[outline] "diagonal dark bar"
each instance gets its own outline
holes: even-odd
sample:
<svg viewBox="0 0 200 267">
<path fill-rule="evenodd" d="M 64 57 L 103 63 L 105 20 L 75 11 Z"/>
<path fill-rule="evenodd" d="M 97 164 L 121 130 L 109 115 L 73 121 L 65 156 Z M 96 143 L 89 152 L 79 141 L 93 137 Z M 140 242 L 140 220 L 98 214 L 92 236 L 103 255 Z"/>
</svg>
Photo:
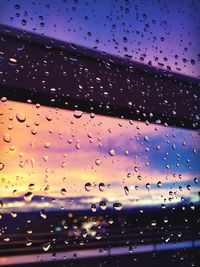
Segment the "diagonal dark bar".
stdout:
<svg viewBox="0 0 200 267">
<path fill-rule="evenodd" d="M 11 100 L 25 102 L 29 99 L 34 103 L 68 109 L 76 109 L 108 116 L 121 117 L 129 119 L 153 122 L 179 127 L 199 129 L 200 123 L 199 119 L 200 109 L 200 84 L 199 80 L 167 72 L 141 64 L 133 62 L 127 59 L 117 58 L 110 55 L 48 38 L 1 25 L 0 30 L 0 97 L 4 96 Z"/>
</svg>

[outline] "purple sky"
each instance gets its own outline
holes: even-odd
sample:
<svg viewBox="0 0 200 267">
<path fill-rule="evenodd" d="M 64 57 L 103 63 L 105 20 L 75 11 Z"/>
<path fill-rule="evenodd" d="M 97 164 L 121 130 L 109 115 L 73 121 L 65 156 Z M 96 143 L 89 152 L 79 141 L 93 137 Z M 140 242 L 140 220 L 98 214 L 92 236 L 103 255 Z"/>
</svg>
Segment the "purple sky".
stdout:
<svg viewBox="0 0 200 267">
<path fill-rule="evenodd" d="M 168 1 L 152 1 L 146 0 L 140 1 L 104 0 L 78 1 L 50 0 L 46 1 L 0 0 L 0 6 L 1 14 L 0 19 L 0 23 L 41 34 L 73 43 L 103 51 L 122 57 L 126 55 L 132 56 L 132 60 L 141 62 L 147 64 L 150 60 L 152 65 L 163 68 L 170 67 L 172 71 L 198 78 L 200 78 L 200 44 L 198 36 L 200 36 L 200 1 L 188 1 L 184 0 Z"/>
</svg>

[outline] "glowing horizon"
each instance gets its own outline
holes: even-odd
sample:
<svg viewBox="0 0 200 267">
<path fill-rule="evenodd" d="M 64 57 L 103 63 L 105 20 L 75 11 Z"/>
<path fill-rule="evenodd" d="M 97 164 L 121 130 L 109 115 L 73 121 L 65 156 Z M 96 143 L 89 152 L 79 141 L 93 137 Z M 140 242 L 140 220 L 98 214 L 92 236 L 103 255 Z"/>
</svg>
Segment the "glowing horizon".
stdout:
<svg viewBox="0 0 200 267">
<path fill-rule="evenodd" d="M 198 179 L 200 172 L 198 162 L 200 158 L 198 147 L 198 132 L 190 130 L 167 127 L 155 124 L 147 124 L 139 122 L 96 115 L 94 117 L 87 113 L 78 112 L 10 101 L 0 102 L 1 122 L 1 137 L 0 144 L 1 152 L 1 161 L 5 166 L 0 172 L 0 198 L 4 203 L 2 211 L 7 212 L 11 210 L 17 211 L 22 210 L 26 211 L 45 208 L 58 209 L 62 206 L 73 209 L 88 208 L 93 204 L 97 204 L 104 199 L 109 207 L 115 202 L 121 202 L 124 207 L 151 206 L 172 203 L 178 203 L 188 198 L 192 202 L 198 202 Z M 25 196 L 28 192 L 32 192 L 32 201 L 18 200 Z M 48 197 L 46 201 L 38 201 L 34 196 L 41 196 Z M 24 114 L 27 120 L 21 122 Z M 51 203 L 48 198 L 56 198 Z M 84 188 L 88 182 L 92 185 Z M 71 198 L 71 202 L 64 201 Z M 193 181 L 197 177 L 197 182 Z"/>
</svg>

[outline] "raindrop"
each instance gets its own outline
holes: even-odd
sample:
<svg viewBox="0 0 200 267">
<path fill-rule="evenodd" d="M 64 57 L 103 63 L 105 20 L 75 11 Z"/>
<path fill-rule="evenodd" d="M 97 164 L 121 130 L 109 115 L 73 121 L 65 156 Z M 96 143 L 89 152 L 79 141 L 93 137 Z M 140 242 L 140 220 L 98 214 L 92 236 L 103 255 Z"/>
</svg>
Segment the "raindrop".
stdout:
<svg viewBox="0 0 200 267">
<path fill-rule="evenodd" d="M 194 179 L 194 183 L 198 184 L 196 183 L 198 183 L 198 178 L 196 176 Z M 1 167 L 0 169 L 1 171 Z"/>
<path fill-rule="evenodd" d="M 50 248 L 51 247 L 51 243 L 49 242 L 43 245 L 43 251 L 47 252 Z"/>
<path fill-rule="evenodd" d="M 32 243 L 29 239 L 26 243 L 26 247 L 27 245 L 28 247 L 32 245 Z"/>
<path fill-rule="evenodd" d="M 95 163 L 98 167 L 99 165 L 100 167 L 101 161 L 100 159 L 96 159 L 95 162 Z"/>
<path fill-rule="evenodd" d="M 22 169 L 25 165 L 25 161 L 20 161 L 19 164 L 19 165 Z"/>
<path fill-rule="evenodd" d="M 62 188 L 61 191 L 61 195 L 65 196 L 67 192 L 65 188 Z"/>
<path fill-rule="evenodd" d="M 9 242 L 10 240 L 10 238 L 9 237 L 6 237 L 3 239 L 5 242 Z"/>
<path fill-rule="evenodd" d="M 124 189 L 125 194 L 128 196 L 129 192 L 129 190 L 127 186 L 125 186 Z"/>
<path fill-rule="evenodd" d="M 149 191 L 151 187 L 150 183 L 147 183 L 146 186 L 146 187 Z"/>
<path fill-rule="evenodd" d="M 12 217 L 15 218 L 17 217 L 17 213 L 12 211 L 11 214 Z"/>
<path fill-rule="evenodd" d="M 20 112 L 16 114 L 16 116 L 17 120 L 21 123 L 25 122 L 26 118 L 25 114 L 24 114 Z"/>
<path fill-rule="evenodd" d="M 78 119 L 82 117 L 83 113 L 82 111 L 76 110 L 74 112 L 74 117 Z"/>
<path fill-rule="evenodd" d="M 92 204 L 91 207 L 92 212 L 96 212 L 97 209 L 95 204 Z"/>
<path fill-rule="evenodd" d="M 44 144 L 45 149 L 46 148 L 48 148 L 52 145 L 48 142 Z"/>
<path fill-rule="evenodd" d="M 90 118 L 94 118 L 95 116 L 95 114 L 94 113 L 90 113 Z"/>
<path fill-rule="evenodd" d="M 127 176 L 127 178 L 131 178 L 132 174 L 133 173 L 128 173 Z"/>
<path fill-rule="evenodd" d="M 85 238 L 87 236 L 87 232 L 86 229 L 83 229 L 82 232 L 82 236 Z"/>
<path fill-rule="evenodd" d="M 36 184 L 30 183 L 28 187 L 30 191 L 31 190 L 32 191 L 34 189 L 35 185 Z"/>
<path fill-rule="evenodd" d="M 35 135 L 37 134 L 37 129 L 33 128 L 31 131 L 32 134 Z"/>
<path fill-rule="evenodd" d="M 100 209 L 102 210 L 106 210 L 107 206 L 106 202 L 105 201 L 101 201 L 99 204 Z"/>
<path fill-rule="evenodd" d="M 1 100 L 2 102 L 6 102 L 7 100 L 7 98 L 6 97 L 2 97 Z"/>
<path fill-rule="evenodd" d="M 101 234 L 100 233 L 96 233 L 95 238 L 98 240 L 102 239 L 101 238 Z"/>
<path fill-rule="evenodd" d="M 109 152 L 109 153 L 111 156 L 115 156 L 115 150 L 114 149 L 110 149 Z"/>
<path fill-rule="evenodd" d="M 46 163 L 48 160 L 48 155 L 44 155 L 43 158 L 43 159 Z"/>
<path fill-rule="evenodd" d="M 191 190 L 191 187 L 188 183 L 187 188 L 189 190 Z"/>
<path fill-rule="evenodd" d="M 21 22 L 23 26 L 25 26 L 27 22 L 25 19 L 21 19 L 23 20 Z"/>
<path fill-rule="evenodd" d="M 80 149 L 80 144 L 77 140 L 76 145 L 76 149 Z"/>
<path fill-rule="evenodd" d="M 102 193 L 103 192 L 105 188 L 105 184 L 103 183 L 99 183 L 99 189 Z"/>
<path fill-rule="evenodd" d="M 138 167 L 134 167 L 134 171 L 137 172 L 139 171 L 139 168 Z"/>
<path fill-rule="evenodd" d="M 15 146 L 14 145 L 9 148 L 10 151 L 14 151 L 15 150 Z"/>
<path fill-rule="evenodd" d="M 130 244 L 129 248 L 129 252 L 132 253 L 133 253 L 133 248 Z"/>
<path fill-rule="evenodd" d="M 9 58 L 9 64 L 15 66 L 17 64 L 17 60 L 14 58 Z"/>
<path fill-rule="evenodd" d="M 47 217 L 46 213 L 45 215 L 45 210 L 43 208 L 40 212 L 40 216 L 41 218 L 46 219 Z"/>
<path fill-rule="evenodd" d="M 30 202 L 32 200 L 33 194 L 32 192 L 28 192 L 24 195 L 24 199 L 26 202 Z"/>
<path fill-rule="evenodd" d="M 111 218 L 109 218 L 109 222 L 108 220 L 109 224 L 111 224 L 111 226 L 114 222 L 115 221 Z"/>
<path fill-rule="evenodd" d="M 154 219 L 151 223 L 151 226 L 155 227 L 156 225 L 156 221 Z"/>
<path fill-rule="evenodd" d="M 89 182 L 85 184 L 85 189 L 87 192 L 91 191 L 92 186 L 91 183 L 90 184 Z"/>
<path fill-rule="evenodd" d="M 46 117 L 47 121 L 51 121 L 52 119 L 51 115 L 47 114 L 49 115 L 46 115 Z"/>
<path fill-rule="evenodd" d="M 190 202 L 189 205 L 192 210 L 195 210 L 195 206 L 193 202 Z"/>
<path fill-rule="evenodd" d="M 3 164 L 5 163 L 0 162 L 0 171 L 3 170 L 5 165 Z"/>
<path fill-rule="evenodd" d="M 113 204 L 113 208 L 117 211 L 120 211 L 122 208 L 122 204 L 118 202 L 117 202 Z"/>
<path fill-rule="evenodd" d="M 39 103 L 35 103 L 37 104 L 35 105 L 37 109 L 40 108 L 41 105 Z"/>
<path fill-rule="evenodd" d="M 157 186 L 158 188 L 162 187 L 162 184 L 160 180 L 157 184 Z"/>
<path fill-rule="evenodd" d="M 10 134 L 6 133 L 3 135 L 3 140 L 8 143 L 11 142 L 11 138 Z"/>
<path fill-rule="evenodd" d="M 165 240 L 165 242 L 168 242 L 170 239 L 170 237 L 167 237 Z"/>
<path fill-rule="evenodd" d="M 18 4 L 16 4 L 15 7 L 15 9 L 19 10 L 20 9 L 20 5 Z"/>
</svg>

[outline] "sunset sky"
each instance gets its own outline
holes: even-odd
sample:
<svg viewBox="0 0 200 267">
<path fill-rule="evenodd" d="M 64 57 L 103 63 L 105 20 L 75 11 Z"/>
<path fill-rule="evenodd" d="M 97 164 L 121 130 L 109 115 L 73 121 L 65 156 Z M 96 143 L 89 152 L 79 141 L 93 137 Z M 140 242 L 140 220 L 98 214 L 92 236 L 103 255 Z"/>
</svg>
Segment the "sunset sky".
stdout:
<svg viewBox="0 0 200 267">
<path fill-rule="evenodd" d="M 187 201 L 198 202 L 199 181 L 200 167 L 199 137 L 198 132 L 194 131 L 161 126 L 157 124 L 146 125 L 145 123 L 95 115 L 93 119 L 90 114 L 46 107 L 30 104 L 26 104 L 9 101 L 1 102 L 0 103 L 0 120 L 1 124 L 0 135 L 1 162 L 4 166 L 0 173 L 0 198 L 4 205 L 2 211 L 6 212 L 12 210 L 32 210 L 44 208 L 49 209 L 60 209 L 60 207 L 75 209 L 89 208 L 93 203 L 99 205 L 100 200 L 105 200 L 110 207 L 116 202 L 120 202 L 126 207 L 149 206 L 180 202 L 182 197 Z M 29 192 L 33 194 L 31 200 L 25 194 Z M 89 183 L 92 185 L 85 188 L 85 183 Z M 43 200 L 38 196 L 44 196 Z M 53 197 L 56 201 L 51 201 Z M 172 200 L 168 201 L 171 196 Z"/>
</svg>

